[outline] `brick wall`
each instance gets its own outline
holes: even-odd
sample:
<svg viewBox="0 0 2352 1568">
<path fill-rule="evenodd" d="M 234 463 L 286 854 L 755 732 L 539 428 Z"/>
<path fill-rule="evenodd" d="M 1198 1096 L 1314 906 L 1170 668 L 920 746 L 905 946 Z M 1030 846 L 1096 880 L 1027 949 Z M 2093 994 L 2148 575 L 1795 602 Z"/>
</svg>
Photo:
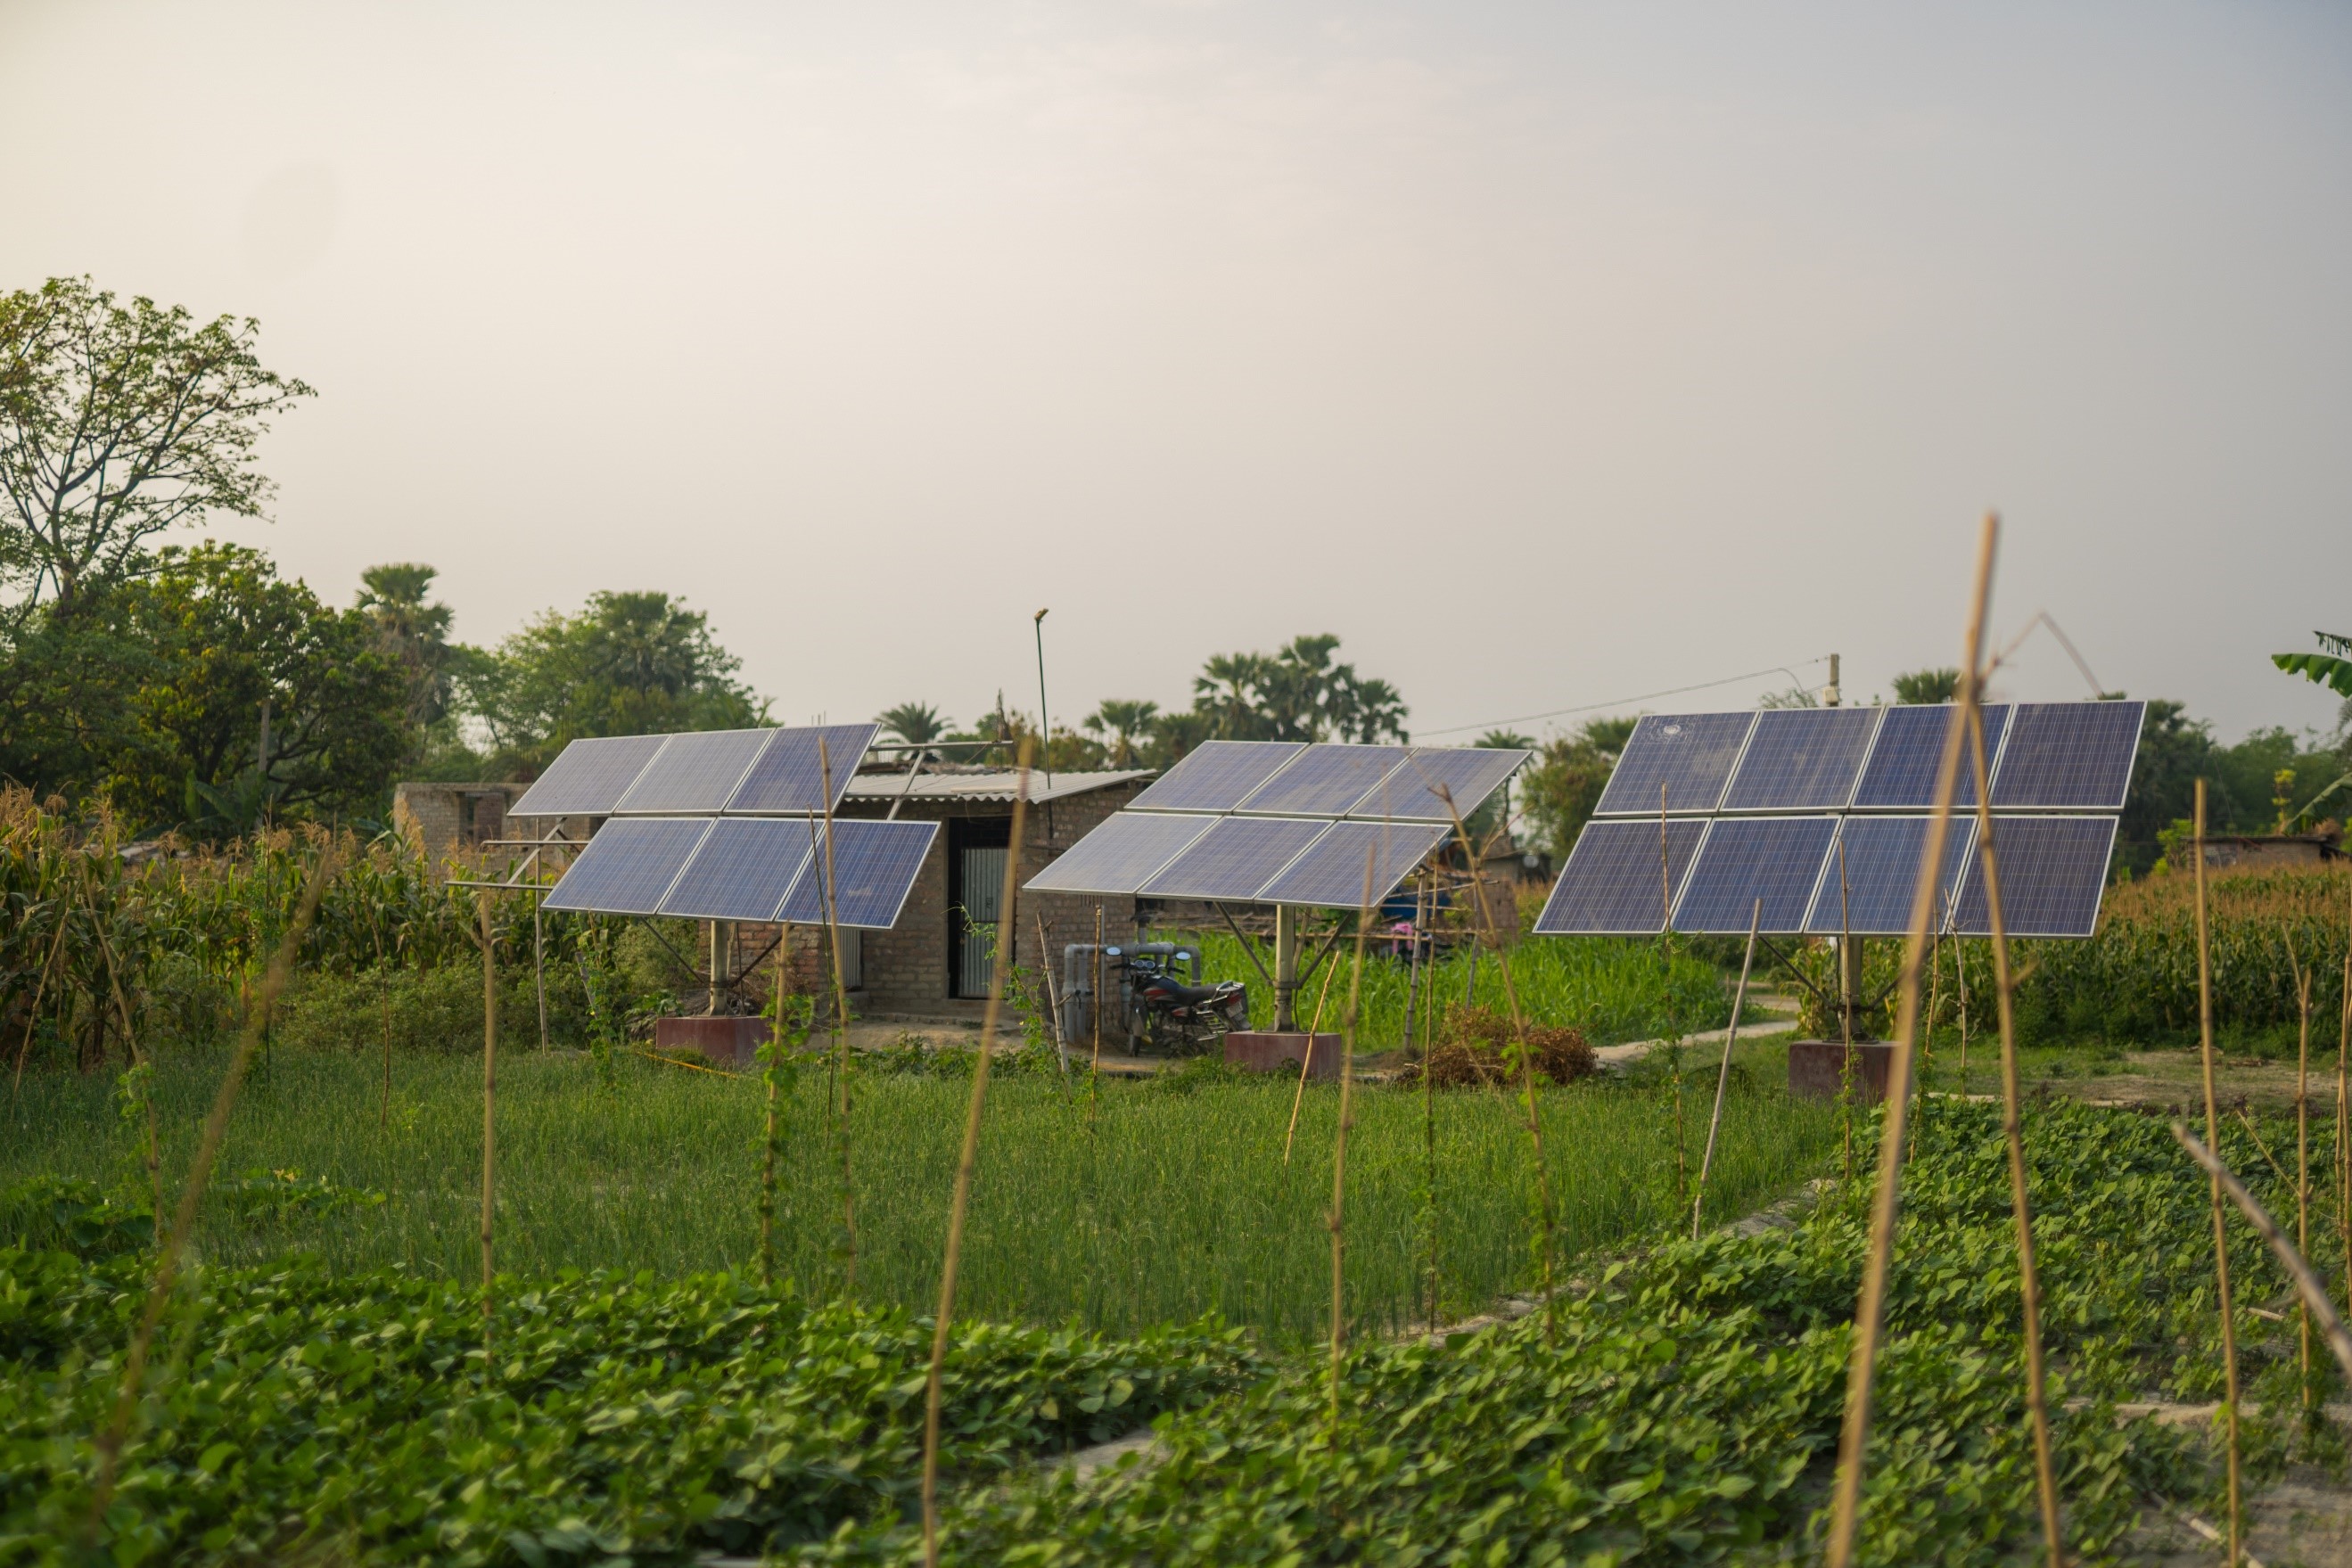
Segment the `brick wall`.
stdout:
<svg viewBox="0 0 2352 1568">
<path fill-rule="evenodd" d="M 861 1013 L 978 1019 L 985 1009 L 983 1000 L 950 996 L 949 821 L 977 818 L 1010 819 L 1011 806 L 1003 802 L 960 802 L 909 798 L 900 806 L 900 820 L 931 820 L 943 824 L 893 930 L 865 933 L 865 988 L 854 1004 Z M 1096 904 L 1103 906 L 1107 940 L 1126 940 L 1134 934 L 1134 899 L 1062 894 L 1024 895 L 1018 900 L 1012 945 L 1013 962 L 1034 967 L 1039 962 L 1038 921 L 1043 917 L 1055 981 L 1058 985 L 1063 943 L 1094 940 Z M 1045 802 L 1029 810 L 1019 861 L 1018 879 L 1025 883 L 1142 789 L 1143 780 Z M 887 815 L 887 802 L 857 802 L 848 808 L 857 815 Z"/>
</svg>

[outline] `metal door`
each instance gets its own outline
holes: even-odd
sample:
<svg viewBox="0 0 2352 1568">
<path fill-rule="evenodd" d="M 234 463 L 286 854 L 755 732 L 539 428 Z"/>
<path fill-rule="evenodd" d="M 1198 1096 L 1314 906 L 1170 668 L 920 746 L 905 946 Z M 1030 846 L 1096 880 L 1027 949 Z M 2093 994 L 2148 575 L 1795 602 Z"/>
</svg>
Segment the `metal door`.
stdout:
<svg viewBox="0 0 2352 1568">
<path fill-rule="evenodd" d="M 958 967 L 960 994 L 966 997 L 985 997 L 992 981 L 996 937 L 1002 916 L 1001 904 L 1007 846 L 969 846 L 961 849 L 960 877 L 963 915 Z"/>
</svg>

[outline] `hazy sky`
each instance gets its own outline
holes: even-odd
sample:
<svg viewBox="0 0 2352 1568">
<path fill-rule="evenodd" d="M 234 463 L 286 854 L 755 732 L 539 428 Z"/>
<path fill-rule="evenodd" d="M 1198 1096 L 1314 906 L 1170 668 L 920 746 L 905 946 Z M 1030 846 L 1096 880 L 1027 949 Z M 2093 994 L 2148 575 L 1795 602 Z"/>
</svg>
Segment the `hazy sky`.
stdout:
<svg viewBox="0 0 2352 1568">
<path fill-rule="evenodd" d="M 1955 662 L 1977 517 L 2006 516 L 1996 627 L 2050 612 L 2107 686 L 2183 698 L 2231 738 L 2254 724 L 2332 725 L 2334 699 L 2266 662 L 2352 620 L 2352 12 L 2339 5 L 35 5 L 0 0 L 0 144 L 11 149 L 0 287 L 85 271 L 108 288 L 262 320 L 264 360 L 320 389 L 268 440 L 277 521 L 227 527 L 341 602 L 370 562 L 430 561 L 467 641 L 488 643 L 598 588 L 664 588 L 701 607 L 782 719 L 850 718 L 919 698 L 966 721 L 996 696 L 1034 709 L 1030 613 L 1044 604 L 1056 718 L 1126 695 L 1180 704 L 1202 657 L 1321 630 L 1406 694 L 1418 734 L 1627 696 L 1843 653 L 1849 693 L 1866 697 L 1899 669 Z M 2013 695 L 2086 695 L 2073 664 L 2042 636 L 2003 681 Z M 1776 674 L 1652 706 L 1738 706 L 1792 678 Z"/>
</svg>

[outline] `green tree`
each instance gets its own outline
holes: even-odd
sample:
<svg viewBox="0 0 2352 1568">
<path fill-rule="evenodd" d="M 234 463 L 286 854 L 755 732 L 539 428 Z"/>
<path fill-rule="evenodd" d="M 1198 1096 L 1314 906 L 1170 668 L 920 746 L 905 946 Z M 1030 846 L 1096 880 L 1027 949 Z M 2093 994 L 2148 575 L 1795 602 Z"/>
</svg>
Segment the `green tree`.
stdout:
<svg viewBox="0 0 2352 1568">
<path fill-rule="evenodd" d="M 929 704 L 908 702 L 897 705 L 876 716 L 876 721 L 887 735 L 913 746 L 921 746 L 944 738 L 950 726 L 937 708 Z"/>
<path fill-rule="evenodd" d="M 1618 716 L 1589 719 L 1575 731 L 1547 742 L 1518 779 L 1520 804 L 1534 846 L 1551 855 L 1556 863 L 1564 861 L 1595 807 L 1639 719 Z"/>
<path fill-rule="evenodd" d="M 1899 674 L 1891 682 L 1895 705 L 1933 705 L 1949 703 L 1957 700 L 1960 674 L 1957 667 L 1936 667 Z"/>
<path fill-rule="evenodd" d="M 576 616 L 550 612 L 456 675 L 469 711 L 482 722 L 493 741 L 493 765 L 517 768 L 541 768 L 574 737 L 751 727 L 766 721 L 767 706 L 735 678 L 740 663 L 712 638 L 706 617 L 660 591 L 596 592 Z"/>
<path fill-rule="evenodd" d="M 1082 721 L 1082 727 L 1097 736 L 1105 737 L 1108 759 L 1111 767 L 1123 768 L 1134 766 L 1139 755 L 1139 743 L 1149 736 L 1160 710 L 1155 701 L 1129 699 L 1104 699 L 1094 714 Z"/>
<path fill-rule="evenodd" d="M 149 541 L 176 526 L 196 524 L 214 515 L 261 517 L 273 487 L 254 459 L 269 418 L 313 389 L 264 368 L 255 355 L 257 322 L 225 317 L 199 325 L 185 309 L 135 297 L 126 307 L 83 278 L 52 278 L 38 288 L 0 295 L 0 492 L 7 505 L 0 522 L 0 586 L 13 595 L 9 613 L 20 627 L 40 610 L 68 619 L 110 586 L 142 575 L 155 566 Z"/>
<path fill-rule="evenodd" d="M 1360 676 L 1352 664 L 1333 660 L 1340 640 L 1328 633 L 1298 636 L 1274 653 L 1241 653 L 1213 655 L 1193 682 L 1194 699 L 1191 709 L 1158 713 L 1150 722 L 1151 744 L 1146 755 L 1151 766 L 1168 766 L 1206 739 L 1371 742 L 1405 739 L 1406 707 L 1396 689 L 1384 680 Z"/>
<path fill-rule="evenodd" d="M 442 721 L 451 712 L 453 656 L 448 636 L 455 617 L 451 607 L 427 599 L 437 569 L 419 563 L 391 563 L 365 569 L 356 603 L 374 627 L 380 650 L 403 672 L 408 685 L 408 721 L 419 733 Z"/>
<path fill-rule="evenodd" d="M 132 821 L 152 826 L 180 823 L 210 836 L 243 831 L 259 813 L 347 819 L 380 818 L 406 740 L 406 684 L 402 671 L 382 650 L 375 627 L 362 612 L 329 608 L 300 580 L 285 581 L 261 551 L 209 542 L 191 549 L 165 548 L 150 575 L 108 594 L 102 611 L 121 635 L 149 649 L 151 657 L 118 685 L 132 732 L 109 760 L 105 791 Z"/>
</svg>

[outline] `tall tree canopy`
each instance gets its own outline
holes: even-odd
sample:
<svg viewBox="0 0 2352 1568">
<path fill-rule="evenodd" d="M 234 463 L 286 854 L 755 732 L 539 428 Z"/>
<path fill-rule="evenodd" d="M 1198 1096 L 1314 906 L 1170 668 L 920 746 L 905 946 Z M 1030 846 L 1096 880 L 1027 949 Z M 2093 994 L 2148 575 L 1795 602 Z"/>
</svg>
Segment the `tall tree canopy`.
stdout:
<svg viewBox="0 0 2352 1568">
<path fill-rule="evenodd" d="M 596 592 L 578 615 L 548 612 L 458 674 L 469 707 L 489 732 L 495 765 L 533 769 L 543 766 L 574 737 L 749 727 L 765 722 L 768 709 L 734 676 L 740 661 L 716 643 L 704 615 L 661 591 Z"/>
<path fill-rule="evenodd" d="M 200 325 L 187 310 L 138 297 L 126 305 L 84 278 L 52 278 L 39 288 L 0 295 L 0 493 L 7 506 L 0 523 L 0 580 L 20 621 L 44 603 L 67 615 L 110 584 L 139 576 L 154 564 L 149 541 L 176 525 L 198 523 L 213 514 L 260 517 L 273 486 L 256 464 L 256 447 L 271 417 L 313 389 L 263 367 L 254 352 L 258 323 L 225 317 Z"/>
</svg>

